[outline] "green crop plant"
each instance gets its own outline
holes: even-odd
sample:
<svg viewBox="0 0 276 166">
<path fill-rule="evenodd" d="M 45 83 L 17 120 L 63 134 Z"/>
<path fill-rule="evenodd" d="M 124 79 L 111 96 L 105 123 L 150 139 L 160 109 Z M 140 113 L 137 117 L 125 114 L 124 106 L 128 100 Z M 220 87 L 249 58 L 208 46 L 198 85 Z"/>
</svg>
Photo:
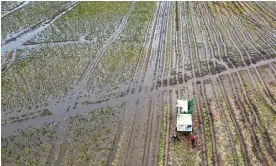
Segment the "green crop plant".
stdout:
<svg viewBox="0 0 276 166">
<path fill-rule="evenodd" d="M 1 4 L 1 14 L 5 14 L 6 13 L 10 10 L 14 9 L 14 8 L 19 6 L 22 2 L 16 1 L 3 1 Z"/>
<path fill-rule="evenodd" d="M 159 146 L 158 161 L 158 165 L 163 165 L 163 159 L 165 148 L 165 144 L 166 128 L 167 110 L 167 106 L 166 102 L 163 102 L 162 113 L 162 126 L 160 135 L 159 140 Z"/>
<path fill-rule="evenodd" d="M 84 36 L 86 40 L 92 40 L 92 42 L 95 38 L 99 45 L 102 45 L 105 39 L 109 37 L 115 30 L 115 26 L 119 23 L 120 20 L 129 8 L 132 2 L 80 2 L 74 9 L 70 10 L 67 14 L 63 16 L 53 24 L 50 28 L 45 30 L 39 34 L 38 34 L 36 38 L 40 38 L 42 37 L 46 38 L 46 41 L 50 41 L 61 40 L 65 41 L 70 40 L 79 40 L 81 36 Z M 112 6 L 112 8 L 108 7 Z"/>
<path fill-rule="evenodd" d="M 170 3 L 168 18 L 168 26 L 167 37 L 166 52 L 166 69 L 165 67 L 166 71 L 166 75 L 168 75 L 170 61 L 171 47 L 170 49 L 171 41 L 171 34 L 172 20 L 172 16 L 173 12 L 171 8 L 171 4 Z"/>
<path fill-rule="evenodd" d="M 117 87 L 117 85 L 128 84 L 130 80 L 134 79 L 130 77 L 134 75 L 135 68 L 139 59 L 138 52 L 139 54 L 143 40 L 142 34 L 143 36 L 145 29 L 144 27 L 149 20 L 152 8 L 154 3 L 152 2 L 148 3 L 142 2 L 138 2 L 140 3 L 135 4 L 136 6 L 129 17 L 128 22 L 126 26 L 122 31 L 119 39 L 111 45 L 109 49 L 106 52 L 104 56 L 100 61 L 98 66 L 96 70 L 96 78 L 94 78 L 92 87 L 89 88 L 93 89 L 99 85 L 106 86 L 100 89 L 108 89 L 111 87 Z M 139 24 L 136 23 L 139 22 Z"/>
<path fill-rule="evenodd" d="M 207 115 L 206 109 L 204 104 L 205 103 L 201 102 L 200 107 L 202 114 L 204 126 L 204 134 L 206 143 L 207 155 L 208 163 L 210 164 L 214 163 L 212 161 L 212 151 L 211 142 L 210 129 L 209 124 L 212 122 L 209 122 Z M 200 97 L 200 100 L 203 101 L 203 99 L 204 98 Z"/>
<path fill-rule="evenodd" d="M 22 32 L 22 30 L 25 30 L 36 24 L 46 20 L 46 19 L 50 19 L 55 16 L 54 15 L 58 14 L 64 9 L 68 6 L 69 2 L 29 2 L 29 4 L 22 8 L 8 15 L 1 20 L 2 24 L 1 29 L 1 39 L 3 39 L 9 34 L 15 34 L 19 32 Z"/>
<path fill-rule="evenodd" d="M 225 100 L 227 100 L 228 99 L 224 99 L 222 92 L 222 87 L 219 86 L 218 81 L 216 85 L 218 88 L 219 102 L 221 103 L 222 107 L 222 112 L 223 110 L 226 116 L 227 122 L 229 124 L 229 128 L 232 135 L 233 135 L 233 139 L 235 147 L 235 151 L 237 158 L 237 163 L 244 165 L 243 155 L 241 149 L 241 144 L 238 136 L 235 130 L 235 127 L 232 121 L 231 116 L 229 112 L 232 110 L 228 110 Z"/>
</svg>

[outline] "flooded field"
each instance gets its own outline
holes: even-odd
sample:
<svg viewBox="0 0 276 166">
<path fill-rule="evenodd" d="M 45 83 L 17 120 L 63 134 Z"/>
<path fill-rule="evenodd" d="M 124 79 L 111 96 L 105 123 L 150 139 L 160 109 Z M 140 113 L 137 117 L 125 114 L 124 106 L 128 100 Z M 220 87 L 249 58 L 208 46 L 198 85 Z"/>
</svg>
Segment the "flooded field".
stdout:
<svg viewBox="0 0 276 166">
<path fill-rule="evenodd" d="M 1 164 L 6 165 L 140 165 L 247 165 L 273 166 L 276 162 L 276 9 L 276 2 L 119 2 L 8 2 L 1 2 L 1 91 L 1 144 Z M 195 149 L 186 136 L 179 136 L 180 140 L 174 143 L 171 138 L 175 133 L 176 115 L 175 108 L 177 99 L 187 99 L 194 98 L 193 131 L 197 139 Z"/>
</svg>

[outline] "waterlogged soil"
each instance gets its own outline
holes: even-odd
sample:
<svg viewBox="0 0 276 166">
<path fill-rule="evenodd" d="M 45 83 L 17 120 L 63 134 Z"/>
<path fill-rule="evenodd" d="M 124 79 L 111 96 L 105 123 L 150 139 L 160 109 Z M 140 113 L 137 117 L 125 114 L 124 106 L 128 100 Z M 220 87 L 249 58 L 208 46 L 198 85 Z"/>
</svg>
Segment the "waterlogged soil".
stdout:
<svg viewBox="0 0 276 166">
<path fill-rule="evenodd" d="M 1 135 L 1 164 L 6 165 L 178 165 L 272 165 L 276 162 L 276 84 L 276 32 L 274 20 L 276 19 L 275 2 L 58 2 L 4 2 L 1 6 L 2 21 L 1 46 L 2 81 L 1 88 Z M 194 110 L 192 114 L 193 126 L 193 133 L 196 137 L 196 145 L 194 149 L 186 134 L 175 132 L 176 116 L 175 106 L 177 99 L 190 99 L 194 98 Z M 173 142 L 171 136 L 177 133 L 180 141 Z"/>
</svg>

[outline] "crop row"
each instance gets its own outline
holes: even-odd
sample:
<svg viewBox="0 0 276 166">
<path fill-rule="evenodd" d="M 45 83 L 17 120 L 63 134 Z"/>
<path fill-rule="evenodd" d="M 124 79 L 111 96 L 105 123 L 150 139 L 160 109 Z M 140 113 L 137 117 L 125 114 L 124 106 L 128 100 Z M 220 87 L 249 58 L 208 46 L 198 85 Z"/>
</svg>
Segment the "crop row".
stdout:
<svg viewBox="0 0 276 166">
<path fill-rule="evenodd" d="M 275 111 L 274 99 L 264 91 L 270 92 L 275 90 L 275 86 L 266 86 L 261 85 L 263 78 L 269 77 L 261 74 L 259 78 L 256 73 L 260 70 L 251 70 L 245 70 L 204 80 L 198 84 L 193 84 L 193 87 L 185 86 L 185 93 L 190 87 L 190 91 L 194 92 L 196 100 L 194 108 L 193 119 L 194 132 L 197 138 L 197 147 L 192 150 L 190 142 L 184 136 L 180 143 L 170 143 L 170 159 L 168 163 L 171 165 L 178 165 L 199 162 L 204 164 L 221 165 L 248 165 L 252 164 L 257 165 L 272 165 L 275 161 L 275 125 L 273 125 L 275 120 Z M 175 105 L 174 100 L 184 97 L 178 93 L 184 90 L 177 86 L 177 89 L 174 88 L 173 93 L 172 105 Z M 174 117 L 171 122 L 171 135 L 173 135 L 176 122 Z M 191 153 L 203 153 L 199 159 L 189 155 Z M 261 66 L 262 70 L 271 72 L 268 66 Z M 175 114 L 174 108 L 171 110 L 173 118 Z M 264 79 L 266 85 L 268 82 Z M 256 83 L 256 89 L 253 87 Z"/>
<path fill-rule="evenodd" d="M 91 111 L 88 115 L 80 115 L 72 116 L 60 123 L 53 122 L 51 123 L 46 123 L 40 127 L 31 127 L 24 129 L 17 130 L 11 135 L 6 137 L 2 137 L 2 164 L 6 164 L 11 163 L 27 165 L 30 164 L 40 165 L 47 164 L 52 165 L 85 164 L 89 163 L 93 165 L 104 165 L 114 145 L 114 140 L 116 132 L 117 132 L 120 119 L 124 114 L 124 104 L 117 107 L 109 107 Z"/>
<path fill-rule="evenodd" d="M 56 15 L 57 15 L 68 6 L 69 2 L 31 2 L 26 5 L 20 9 L 13 12 L 1 19 L 2 24 L 1 29 L 1 38 L 2 42 L 13 37 L 34 25 L 35 25 L 46 20 L 51 18 Z"/>
</svg>

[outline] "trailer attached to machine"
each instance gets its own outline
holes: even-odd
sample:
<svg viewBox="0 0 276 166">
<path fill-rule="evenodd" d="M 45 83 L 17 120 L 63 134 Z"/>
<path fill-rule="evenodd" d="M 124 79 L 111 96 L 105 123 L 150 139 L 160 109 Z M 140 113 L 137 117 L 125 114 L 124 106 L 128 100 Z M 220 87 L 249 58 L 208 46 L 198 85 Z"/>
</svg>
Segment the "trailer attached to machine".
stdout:
<svg viewBox="0 0 276 166">
<path fill-rule="evenodd" d="M 177 132 L 183 132 L 188 133 L 192 132 L 193 128 L 192 120 L 193 104 L 193 99 L 189 100 L 177 100 L 176 111 L 176 115 L 177 121 L 176 128 Z"/>
</svg>

